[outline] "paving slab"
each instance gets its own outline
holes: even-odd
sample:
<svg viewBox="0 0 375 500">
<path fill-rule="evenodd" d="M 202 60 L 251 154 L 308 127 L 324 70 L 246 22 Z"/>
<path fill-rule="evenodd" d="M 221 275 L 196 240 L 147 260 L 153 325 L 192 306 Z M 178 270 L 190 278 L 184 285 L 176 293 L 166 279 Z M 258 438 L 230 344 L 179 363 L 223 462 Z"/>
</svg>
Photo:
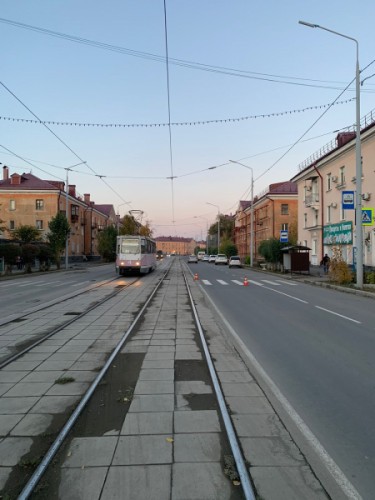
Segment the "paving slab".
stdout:
<svg viewBox="0 0 375 500">
<path fill-rule="evenodd" d="M 117 437 L 113 436 L 104 436 L 100 437 L 96 437 L 74 438 L 67 450 L 64 462 L 62 467 L 87 467 L 108 466 L 111 464 L 117 443 Z"/>
<path fill-rule="evenodd" d="M 227 478 L 224 475 L 220 463 L 198 463 L 174 463 L 172 469 L 172 500 L 230 500 L 232 492 Z"/>
<path fill-rule="evenodd" d="M 35 405 L 30 411 L 30 413 L 53 413 L 51 414 L 63 413 L 70 407 L 74 405 L 80 399 L 79 396 L 43 396 Z"/>
<path fill-rule="evenodd" d="M 182 411 L 174 411 L 174 429 L 176 434 L 181 433 L 195 433 L 198 431 L 203 433 L 216 432 L 220 432 L 221 430 L 220 424 L 217 411 L 213 410 L 199 410 L 190 412 Z"/>
<path fill-rule="evenodd" d="M 52 415 L 46 414 L 26 414 L 18 424 L 13 429 L 10 433 L 10 435 L 15 436 L 36 436 L 41 434 L 45 432 L 51 424 L 53 419 Z"/>
<path fill-rule="evenodd" d="M 122 435 L 158 434 L 164 434 L 173 435 L 173 412 L 155 412 L 153 413 L 148 412 L 144 413 L 127 413 L 121 432 Z"/>
<path fill-rule="evenodd" d="M 101 496 L 101 500 L 118 500 L 121 496 L 121 500 L 170 500 L 171 469 L 171 465 L 146 465 L 144 466 L 123 466 L 111 467 Z"/>
<path fill-rule="evenodd" d="M 113 465 L 130 465 L 167 464 L 172 462 L 172 458 L 173 442 L 166 441 L 172 437 L 169 435 L 141 435 L 137 436 L 121 436 L 118 442 L 115 454 L 113 458 Z"/>
<path fill-rule="evenodd" d="M 28 437 L 8 437 L 0 441 L 0 467 L 14 466 L 18 464 L 22 457 L 24 455 L 29 452 L 31 447 L 33 443 L 32 439 Z"/>
<path fill-rule="evenodd" d="M 162 360 L 152 360 L 148 359 L 150 360 L 144 360 L 142 366 L 142 370 L 145 369 L 173 369 L 174 367 L 174 359 Z"/>
<path fill-rule="evenodd" d="M 0 415 L 0 437 L 3 437 L 9 434 L 9 433 L 17 424 L 22 418 L 24 416 L 21 414 L 12 414 L 8 415 Z"/>
<path fill-rule="evenodd" d="M 271 437 L 241 438 L 240 440 L 242 449 L 246 459 L 252 466 L 298 466 L 306 465 L 305 459 L 289 436 L 283 436 L 279 437 Z"/>
<path fill-rule="evenodd" d="M 149 380 L 143 381 L 139 380 L 136 385 L 134 392 L 134 394 L 139 395 L 143 395 L 147 394 L 151 395 L 156 394 L 174 394 L 174 385 L 173 381 L 159 380 Z"/>
<path fill-rule="evenodd" d="M 0 489 L 3 489 L 13 469 L 10 467 L 0 467 Z"/>
<path fill-rule="evenodd" d="M 164 411 L 168 412 L 173 411 L 174 407 L 174 394 L 162 394 L 160 395 L 135 395 L 129 408 L 129 412 L 164 412 Z"/>
<path fill-rule="evenodd" d="M 18 382 L 26 376 L 26 373 L 23 371 L 11 371 L 5 372 L 7 371 L 1 371 L 0 374 L 0 383 L 16 383 Z"/>
<path fill-rule="evenodd" d="M 155 369 L 144 369 L 143 365 L 139 375 L 139 381 L 174 381 L 174 370 L 165 368 Z"/>
<path fill-rule="evenodd" d="M 2 397 L 0 400 L 0 414 L 4 415 L 7 414 L 22 414 L 26 413 L 36 404 L 40 397 L 34 397 L 12 398 Z"/>
<path fill-rule="evenodd" d="M 310 468 L 305 465 L 300 467 L 251 467 L 250 472 L 259 496 L 267 500 L 278 500 L 282 499 L 295 500 L 317 500 L 322 499 L 327 500 L 328 498 L 317 479 L 312 473 Z"/>
<path fill-rule="evenodd" d="M 79 382 L 72 382 L 68 383 L 60 384 L 58 383 L 54 384 L 48 391 L 46 394 L 48 396 L 58 396 L 62 395 L 66 396 L 73 395 L 81 395 L 85 393 L 89 387 L 89 383 Z"/>
<path fill-rule="evenodd" d="M 252 413 L 267 414 L 265 413 L 273 414 L 274 410 L 267 399 L 264 397 L 225 397 L 228 406 L 229 405 L 230 409 L 233 414 L 247 414 Z"/>
<path fill-rule="evenodd" d="M 176 381 L 175 385 L 176 387 L 176 394 L 211 394 L 212 392 L 211 386 L 203 381 Z"/>
<path fill-rule="evenodd" d="M 108 467 L 86 467 L 84 468 L 66 468 L 61 470 L 61 481 L 59 486 L 58 495 L 59 500 L 99 500 L 101 497 L 101 493 L 106 477 L 108 471 Z M 113 493 L 119 490 L 114 489 Z M 111 498 L 119 498 L 114 496 Z"/>
<path fill-rule="evenodd" d="M 221 383 L 222 390 L 225 396 L 235 396 L 242 397 L 249 396 L 247 397 L 254 396 L 264 396 L 264 394 L 259 387 L 255 382 L 250 382 L 246 383 Z"/>
<path fill-rule="evenodd" d="M 238 436 L 243 437 L 268 437 L 289 435 L 278 417 L 274 414 L 245 414 L 243 415 L 233 415 L 232 420 Z"/>
<path fill-rule="evenodd" d="M 53 382 L 19 382 L 10 389 L 6 394 L 7 397 L 17 397 L 22 398 L 26 396 L 40 396 L 44 395 L 53 384 Z"/>
<path fill-rule="evenodd" d="M 185 434 L 175 434 L 174 439 L 174 458 L 175 462 L 217 462 L 221 456 L 221 447 L 219 434 L 215 433 L 189 433 Z"/>
</svg>

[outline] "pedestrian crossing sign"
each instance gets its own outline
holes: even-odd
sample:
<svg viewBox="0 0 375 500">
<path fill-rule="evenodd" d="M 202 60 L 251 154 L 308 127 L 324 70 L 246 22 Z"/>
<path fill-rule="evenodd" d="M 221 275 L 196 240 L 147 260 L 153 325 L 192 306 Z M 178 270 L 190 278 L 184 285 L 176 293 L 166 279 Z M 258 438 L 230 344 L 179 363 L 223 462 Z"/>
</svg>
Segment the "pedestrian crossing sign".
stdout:
<svg viewBox="0 0 375 500">
<path fill-rule="evenodd" d="M 362 208 L 362 225 L 365 226 L 372 226 L 374 223 L 374 209 L 372 208 Z"/>
</svg>

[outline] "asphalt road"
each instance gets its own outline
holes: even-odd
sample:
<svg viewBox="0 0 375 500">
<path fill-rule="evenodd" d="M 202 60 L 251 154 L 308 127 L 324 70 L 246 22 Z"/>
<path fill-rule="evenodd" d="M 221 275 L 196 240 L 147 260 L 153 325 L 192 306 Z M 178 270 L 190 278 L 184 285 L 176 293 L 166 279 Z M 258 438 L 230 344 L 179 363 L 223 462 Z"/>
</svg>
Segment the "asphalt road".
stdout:
<svg viewBox="0 0 375 500">
<path fill-rule="evenodd" d="M 190 265 L 191 272 L 199 274 L 199 282 L 254 356 L 350 481 L 364 498 L 373 498 L 373 488 L 375 484 L 375 365 L 374 361 L 375 343 L 374 300 L 313 286 L 296 281 L 295 285 L 278 278 L 257 272 L 204 263 Z M 245 276 L 251 281 L 248 287 L 240 286 Z"/>
</svg>

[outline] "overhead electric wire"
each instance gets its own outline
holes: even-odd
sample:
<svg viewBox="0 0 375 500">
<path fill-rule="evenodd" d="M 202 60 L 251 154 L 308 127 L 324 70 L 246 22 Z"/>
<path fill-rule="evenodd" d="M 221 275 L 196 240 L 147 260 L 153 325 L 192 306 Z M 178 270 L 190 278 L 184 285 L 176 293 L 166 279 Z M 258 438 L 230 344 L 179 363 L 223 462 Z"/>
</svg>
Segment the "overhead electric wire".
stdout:
<svg viewBox="0 0 375 500">
<path fill-rule="evenodd" d="M 336 90 L 342 90 L 338 87 L 303 83 L 308 81 L 317 82 L 325 80 L 311 79 L 257 72 L 212 65 L 175 58 L 169 58 L 169 62 L 172 64 L 192 69 L 238 77 L 284 84 Z M 36 32 L 42 34 L 102 49 L 120 53 L 135 57 L 141 58 L 163 63 L 166 63 L 166 57 L 146 52 L 130 49 L 123 47 L 101 42 L 50 30 L 10 20 L 4 18 L 0 18 L 0 22 L 16 27 Z M 300 80 L 300 82 L 287 80 Z"/>
</svg>

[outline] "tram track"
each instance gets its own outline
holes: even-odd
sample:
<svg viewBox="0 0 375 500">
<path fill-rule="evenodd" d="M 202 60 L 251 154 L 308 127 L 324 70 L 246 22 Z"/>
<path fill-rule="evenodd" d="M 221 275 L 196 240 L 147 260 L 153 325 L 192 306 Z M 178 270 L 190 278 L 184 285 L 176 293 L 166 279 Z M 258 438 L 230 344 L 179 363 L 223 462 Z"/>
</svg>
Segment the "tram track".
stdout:
<svg viewBox="0 0 375 500">
<path fill-rule="evenodd" d="M 146 329 L 150 307 L 155 311 L 155 305 L 163 299 L 163 285 L 168 286 L 171 268 L 181 265 L 175 260 L 147 296 L 135 317 L 127 329 L 121 334 L 121 338 L 107 358 L 81 399 L 74 404 L 74 409 L 50 446 L 43 450 L 43 457 L 22 490 L 18 497 L 21 500 L 25 500 L 31 496 L 37 498 L 51 498 L 51 485 L 46 491 L 45 484 L 35 492 L 36 488 L 46 474 L 49 466 L 61 462 L 63 458 L 57 459 L 55 458 L 61 448 L 68 449 L 66 443 L 74 434 L 74 428 L 79 420 L 83 433 L 88 432 L 85 428 L 87 421 L 82 415 L 88 408 L 89 414 L 93 411 L 92 404 L 94 399 L 98 404 L 98 395 L 94 396 L 99 388 L 103 392 L 103 381 L 107 376 L 112 380 L 108 372 L 115 371 L 117 366 L 123 366 L 126 371 L 126 364 L 122 358 L 125 346 L 129 357 L 132 353 L 131 345 L 137 345 L 136 335 L 142 324 Z M 234 475 L 238 475 L 243 491 L 243 497 L 237 488 L 233 498 L 239 498 L 254 499 L 255 497 L 246 467 L 225 402 L 210 354 L 187 278 L 185 273 L 182 269 L 182 276 L 189 302 L 188 306 L 193 323 L 197 333 L 196 342 L 203 359 L 207 364 L 211 379 L 217 401 L 215 405 L 220 413 L 220 418 L 231 449 L 237 471 L 232 471 Z M 91 312 L 104 303 L 117 296 L 122 290 L 118 292 L 101 303 L 91 308 Z M 139 373 L 142 354 L 136 354 L 135 358 L 139 366 L 134 371 Z M 133 398 L 133 387 L 124 399 L 130 404 Z M 168 341 L 161 341 L 160 347 L 168 345 Z M 161 325 L 167 330 L 167 321 Z M 182 366 L 175 361 L 175 371 L 177 366 Z M 11 478 L 19 477 L 16 472 Z M 50 472 L 49 477 L 54 477 L 54 473 Z M 56 486 L 52 490 L 57 495 Z M 171 350 L 165 346 L 165 351 Z M 86 424 L 82 425 L 82 419 Z"/>
<path fill-rule="evenodd" d="M 67 320 L 57 327 L 53 327 L 50 331 L 41 333 L 40 335 L 36 334 L 37 340 L 31 339 L 22 343 L 22 345 L 15 344 L 12 349 L 15 353 L 2 359 L 0 362 L 0 370 L 12 362 L 17 360 L 37 346 L 64 329 L 73 324 L 93 310 L 110 300 L 120 293 L 123 289 L 129 287 L 139 280 L 139 278 L 134 279 L 134 280 L 118 286 L 118 288 L 102 299 L 96 301 L 81 312 L 76 312 L 64 313 L 63 316 L 74 316 L 69 320 Z M 120 278 L 115 278 L 106 281 L 88 290 L 82 291 L 69 298 L 64 298 L 58 301 L 54 301 L 53 305 L 46 305 L 32 312 L 33 315 L 43 310 L 44 311 L 70 300 L 75 300 L 78 296 L 89 293 L 103 286 L 118 280 Z M 1 325 L 1 328 L 21 320 L 26 320 L 32 313 L 25 313 L 10 321 Z"/>
</svg>

